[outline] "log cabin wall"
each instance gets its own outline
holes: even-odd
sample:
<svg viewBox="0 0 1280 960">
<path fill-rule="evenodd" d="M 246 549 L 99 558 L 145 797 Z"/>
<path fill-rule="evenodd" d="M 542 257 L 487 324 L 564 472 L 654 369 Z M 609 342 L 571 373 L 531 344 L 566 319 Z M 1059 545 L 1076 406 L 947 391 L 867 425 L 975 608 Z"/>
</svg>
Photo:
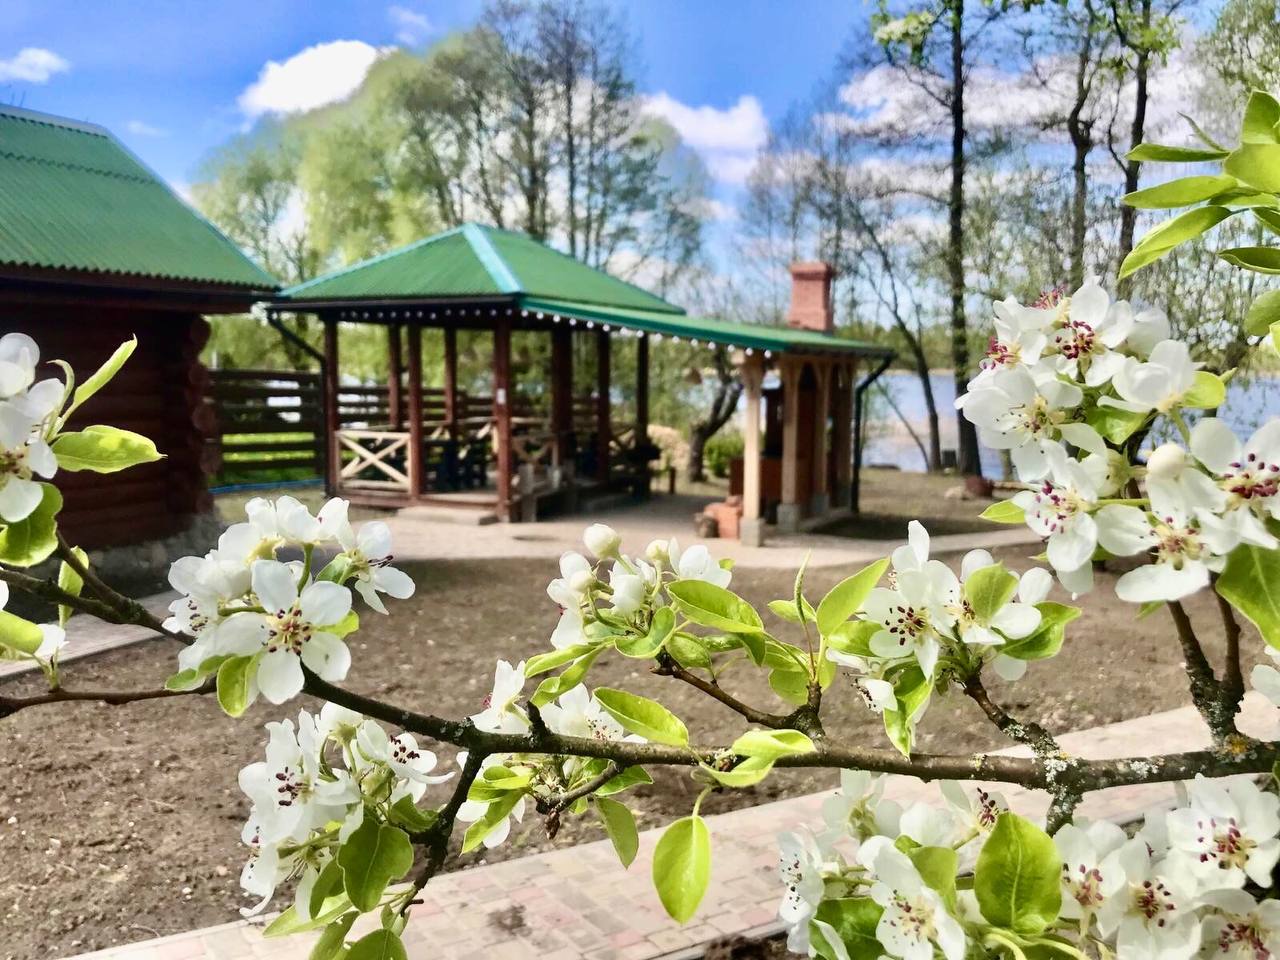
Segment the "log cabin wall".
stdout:
<svg viewBox="0 0 1280 960">
<path fill-rule="evenodd" d="M 99 422 L 138 432 L 153 439 L 165 459 L 115 474 L 58 472 L 54 481 L 66 498 L 60 521 L 69 541 L 89 549 L 121 546 L 169 537 L 187 530 L 198 516 L 213 508 L 206 481 L 217 468 L 213 409 L 206 398 L 208 375 L 198 356 L 209 335 L 208 323 L 198 313 L 82 304 L 56 304 L 9 301 L 0 294 L 1 332 L 20 331 L 32 336 L 40 346 L 42 360 L 66 359 L 81 379 L 90 375 L 124 339 L 136 334 L 139 348 L 115 379 L 76 413 L 71 425 L 75 429 Z M 61 376 L 56 367 L 44 367 L 46 376 Z"/>
</svg>

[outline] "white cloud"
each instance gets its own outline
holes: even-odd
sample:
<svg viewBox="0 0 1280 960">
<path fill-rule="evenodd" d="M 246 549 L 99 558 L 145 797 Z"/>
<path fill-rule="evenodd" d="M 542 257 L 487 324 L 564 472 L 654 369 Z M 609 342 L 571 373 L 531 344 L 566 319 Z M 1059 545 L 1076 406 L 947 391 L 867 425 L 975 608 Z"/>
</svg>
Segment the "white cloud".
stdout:
<svg viewBox="0 0 1280 960">
<path fill-rule="evenodd" d="M 663 92 L 644 99 L 644 110 L 667 121 L 680 135 L 683 141 L 701 154 L 713 176 L 720 181 L 737 184 L 744 183 L 754 163 L 756 153 L 768 140 L 769 127 L 761 103 L 753 96 L 743 94 L 733 106 L 723 110 L 710 106 L 689 106 Z"/>
<path fill-rule="evenodd" d="M 0 59 L 0 82 L 15 81 L 43 84 L 48 82 L 55 74 L 70 70 L 70 62 L 48 49 L 29 47 L 21 49 L 14 57 L 7 59 Z"/>
<path fill-rule="evenodd" d="M 436 30 L 426 15 L 399 5 L 394 5 L 388 8 L 388 16 L 397 29 L 396 37 L 397 41 L 407 46 L 414 46 Z"/>
<path fill-rule="evenodd" d="M 243 113 L 252 118 L 267 114 L 286 114 L 306 111 L 347 98 L 357 89 L 381 51 L 363 41 L 340 40 L 310 46 L 282 62 L 268 61 L 263 67 L 256 81 L 243 91 L 237 102 Z"/>
<path fill-rule="evenodd" d="M 148 124 L 143 121 L 134 119 L 126 122 L 126 131 L 137 136 L 148 137 L 160 137 L 167 136 L 167 131 Z"/>
</svg>

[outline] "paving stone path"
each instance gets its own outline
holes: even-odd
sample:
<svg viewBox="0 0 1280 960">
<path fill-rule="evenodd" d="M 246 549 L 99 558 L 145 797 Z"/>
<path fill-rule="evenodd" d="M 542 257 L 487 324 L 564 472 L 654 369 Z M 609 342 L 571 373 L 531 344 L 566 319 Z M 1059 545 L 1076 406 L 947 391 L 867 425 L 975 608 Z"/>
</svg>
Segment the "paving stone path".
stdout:
<svg viewBox="0 0 1280 960">
<path fill-rule="evenodd" d="M 636 862 L 624 873 L 606 840 L 439 876 L 424 889 L 424 903 L 414 910 L 404 938 L 410 960 L 470 960 L 475 957 L 497 960 L 676 960 L 700 957 L 710 943 L 737 935 L 756 936 L 777 931 L 774 915 L 780 892 L 776 874 L 776 833 L 802 823 L 819 825 L 824 792 L 709 817 L 714 849 L 712 884 L 699 913 L 689 925 L 680 927 L 664 915 L 650 883 L 652 853 L 661 830 L 645 831 Z M 313 940 L 307 936 L 269 941 L 261 936 L 259 923 L 238 922 L 83 955 L 80 960 L 305 960 Z M 1193 708 L 1180 709 L 1059 737 L 1065 752 L 1085 757 L 1104 758 L 1207 747 L 1208 733 Z M 1169 784 L 1118 788 L 1089 795 L 1079 809 L 1088 816 L 1128 820 L 1172 796 Z M 1280 733 L 1280 711 L 1256 694 L 1249 693 L 1239 722 L 1243 732 L 1274 740 Z M 1011 787 L 1002 791 L 1012 807 L 1027 816 L 1042 817 L 1047 807 L 1046 795 Z M 901 801 L 938 798 L 934 788 L 907 778 L 895 778 L 887 794 Z"/>
</svg>

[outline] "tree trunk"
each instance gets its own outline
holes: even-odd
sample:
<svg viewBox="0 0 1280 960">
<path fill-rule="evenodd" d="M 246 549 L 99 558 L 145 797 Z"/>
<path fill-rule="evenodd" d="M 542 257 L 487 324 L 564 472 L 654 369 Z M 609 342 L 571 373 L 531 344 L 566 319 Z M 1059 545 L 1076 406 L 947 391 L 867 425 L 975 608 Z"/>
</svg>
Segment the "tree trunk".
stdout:
<svg viewBox="0 0 1280 960">
<path fill-rule="evenodd" d="M 965 308 L 964 227 L 965 122 L 964 103 L 964 45 L 963 24 L 964 0 L 951 0 L 951 80 L 952 84 L 951 115 L 952 126 L 951 181 L 949 201 L 949 239 L 947 262 L 950 284 L 953 371 L 956 396 L 960 397 L 966 392 L 970 361 Z M 961 412 L 957 410 L 958 464 L 961 473 L 967 475 L 982 475 L 976 427 Z"/>
<path fill-rule="evenodd" d="M 717 377 L 717 389 L 706 417 L 690 423 L 690 451 L 687 477 L 690 482 L 700 482 L 705 480 L 704 452 L 706 444 L 728 421 L 736 410 L 743 391 L 743 385 L 732 366 L 727 351 L 724 347 L 718 347 L 713 354 Z"/>
<path fill-rule="evenodd" d="M 1150 49 L 1145 38 L 1150 27 L 1152 6 L 1151 0 L 1142 0 L 1141 4 L 1143 33 L 1131 47 L 1137 53 L 1134 72 L 1135 84 L 1134 111 L 1130 134 L 1130 151 L 1144 140 L 1150 65 Z M 1122 203 L 1117 268 L 1133 249 L 1137 209 Z M 1125 194 L 1138 190 L 1140 174 L 1140 161 L 1128 160 L 1124 168 L 1125 178 Z M 1132 283 L 1132 278 L 1126 278 L 1119 283 L 1120 295 L 1126 296 Z"/>
</svg>

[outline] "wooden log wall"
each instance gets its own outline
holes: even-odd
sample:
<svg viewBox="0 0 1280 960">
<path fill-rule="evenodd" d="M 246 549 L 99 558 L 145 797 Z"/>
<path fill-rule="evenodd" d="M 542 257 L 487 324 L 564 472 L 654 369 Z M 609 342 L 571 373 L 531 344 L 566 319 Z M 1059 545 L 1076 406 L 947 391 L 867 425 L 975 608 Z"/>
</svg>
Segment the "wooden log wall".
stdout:
<svg viewBox="0 0 1280 960">
<path fill-rule="evenodd" d="M 206 399 L 209 377 L 198 356 L 210 332 L 206 321 L 197 314 L 87 305 L 0 302 L 4 316 L 3 331 L 24 331 L 39 343 L 43 360 L 65 359 L 82 379 L 88 377 L 130 334 L 138 336 L 139 348 L 114 381 L 79 410 L 70 425 L 73 429 L 101 422 L 149 436 L 165 456 L 162 461 L 107 475 L 60 471 L 54 481 L 64 494 L 62 529 L 71 542 L 89 549 L 135 543 L 172 536 L 188 528 L 195 516 L 212 508 L 207 481 L 217 466 L 216 448 L 210 443 L 216 425 L 213 411 Z M 55 366 L 43 366 L 42 376 L 62 376 Z"/>
</svg>

